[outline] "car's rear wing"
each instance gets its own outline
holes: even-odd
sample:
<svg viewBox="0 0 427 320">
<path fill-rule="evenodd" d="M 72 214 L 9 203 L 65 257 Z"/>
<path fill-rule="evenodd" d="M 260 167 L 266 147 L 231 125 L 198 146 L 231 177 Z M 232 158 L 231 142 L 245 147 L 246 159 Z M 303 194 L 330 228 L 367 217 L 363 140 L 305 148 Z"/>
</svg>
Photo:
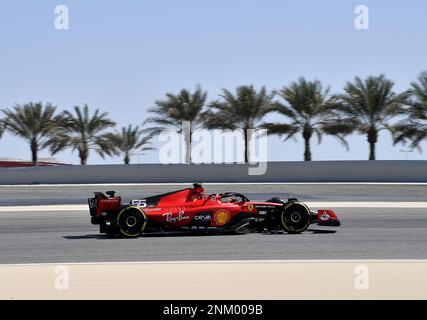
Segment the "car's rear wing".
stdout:
<svg viewBox="0 0 427 320">
<path fill-rule="evenodd" d="M 115 191 L 107 191 L 107 196 L 101 192 L 94 192 L 94 197 L 88 199 L 88 203 L 90 214 L 93 217 L 101 216 L 102 212 L 116 210 L 120 208 L 121 200 L 121 196 L 115 196 Z"/>
</svg>

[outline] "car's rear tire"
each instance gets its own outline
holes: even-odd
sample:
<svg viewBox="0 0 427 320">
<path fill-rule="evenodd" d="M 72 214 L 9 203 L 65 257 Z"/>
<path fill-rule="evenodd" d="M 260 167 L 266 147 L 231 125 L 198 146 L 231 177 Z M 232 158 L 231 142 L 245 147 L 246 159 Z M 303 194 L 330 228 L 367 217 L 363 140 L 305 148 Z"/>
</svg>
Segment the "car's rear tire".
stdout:
<svg viewBox="0 0 427 320">
<path fill-rule="evenodd" d="M 288 233 L 295 234 L 300 233 L 306 230 L 309 226 L 311 222 L 311 216 L 309 208 L 304 204 L 300 202 L 291 202 L 285 206 L 282 212 L 280 221 L 280 225 L 283 230 Z"/>
<path fill-rule="evenodd" d="M 146 224 L 147 219 L 145 214 L 142 209 L 136 206 L 128 206 L 120 211 L 116 219 L 116 224 L 121 234 L 126 237 L 137 237 L 144 231 Z"/>
</svg>

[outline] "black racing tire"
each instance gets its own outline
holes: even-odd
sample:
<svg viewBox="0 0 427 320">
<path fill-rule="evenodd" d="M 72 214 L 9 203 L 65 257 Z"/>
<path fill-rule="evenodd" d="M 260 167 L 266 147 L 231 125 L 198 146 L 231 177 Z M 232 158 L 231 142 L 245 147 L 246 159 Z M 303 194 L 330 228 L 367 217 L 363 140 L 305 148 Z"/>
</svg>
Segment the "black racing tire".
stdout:
<svg viewBox="0 0 427 320">
<path fill-rule="evenodd" d="M 105 228 L 105 234 L 110 237 L 113 237 L 117 235 L 121 234 L 119 230 L 111 223 L 110 225 L 106 225 Z"/>
<path fill-rule="evenodd" d="M 121 235 L 125 236 L 130 238 L 137 237 L 143 233 L 146 225 L 147 219 L 145 214 L 142 209 L 136 206 L 128 206 L 120 211 L 116 218 L 116 224 L 119 231 Z"/>
<path fill-rule="evenodd" d="M 291 202 L 286 205 L 283 210 L 281 215 L 280 224 L 281 228 L 286 232 L 292 234 L 297 234 L 302 232 L 306 230 L 309 226 L 311 222 L 311 216 L 309 208 L 304 204 L 300 202 Z"/>
</svg>

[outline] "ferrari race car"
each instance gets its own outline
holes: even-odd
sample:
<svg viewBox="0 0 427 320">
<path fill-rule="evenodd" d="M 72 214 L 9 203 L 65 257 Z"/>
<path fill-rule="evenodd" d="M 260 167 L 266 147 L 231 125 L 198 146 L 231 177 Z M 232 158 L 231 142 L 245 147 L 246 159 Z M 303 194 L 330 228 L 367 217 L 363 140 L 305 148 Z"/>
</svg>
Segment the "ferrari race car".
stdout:
<svg viewBox="0 0 427 320">
<path fill-rule="evenodd" d="M 178 231 L 211 232 L 258 232 L 278 230 L 282 230 L 288 233 L 301 233 L 314 223 L 320 226 L 340 226 L 340 221 L 332 210 L 323 209 L 316 212 L 311 211 L 307 205 L 294 198 L 283 200 L 276 198 L 272 198 L 266 201 L 251 201 L 245 195 L 235 192 L 229 192 L 218 194 L 205 195 L 203 185 L 195 183 L 193 187 L 144 198 L 133 200 L 129 203 L 122 203 L 120 196 L 115 195 L 115 191 L 99 192 L 95 192 L 95 196 L 88 199 L 91 223 L 100 227 L 100 232 L 109 235 L 121 235 L 127 237 L 136 237 L 142 234 L 152 232 Z"/>
</svg>

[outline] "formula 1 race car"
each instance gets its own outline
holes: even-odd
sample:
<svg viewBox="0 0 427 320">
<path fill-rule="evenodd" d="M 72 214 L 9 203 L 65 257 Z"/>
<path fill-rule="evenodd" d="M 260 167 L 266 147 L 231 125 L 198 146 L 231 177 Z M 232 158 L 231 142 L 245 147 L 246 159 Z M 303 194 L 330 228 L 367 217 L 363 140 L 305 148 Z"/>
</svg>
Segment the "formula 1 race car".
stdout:
<svg viewBox="0 0 427 320">
<path fill-rule="evenodd" d="M 100 232 L 109 235 L 121 235 L 127 237 L 136 237 L 144 233 L 153 232 L 176 231 L 213 232 L 233 232 L 243 231 L 257 232 L 277 230 L 282 230 L 288 233 L 300 233 L 306 230 L 310 224 L 316 223 L 321 226 L 339 226 L 340 223 L 335 213 L 331 210 L 323 209 L 316 212 L 311 211 L 308 206 L 294 198 L 283 200 L 276 198 L 272 198 L 266 201 L 250 201 L 245 195 L 235 192 L 228 192 L 221 194 L 212 194 L 207 197 L 201 184 L 195 183 L 193 187 L 135 200 L 123 205 L 120 196 L 116 196 L 114 191 L 109 191 L 104 194 L 96 191 L 94 197 L 88 199 L 91 223 L 100 226 Z"/>
</svg>

